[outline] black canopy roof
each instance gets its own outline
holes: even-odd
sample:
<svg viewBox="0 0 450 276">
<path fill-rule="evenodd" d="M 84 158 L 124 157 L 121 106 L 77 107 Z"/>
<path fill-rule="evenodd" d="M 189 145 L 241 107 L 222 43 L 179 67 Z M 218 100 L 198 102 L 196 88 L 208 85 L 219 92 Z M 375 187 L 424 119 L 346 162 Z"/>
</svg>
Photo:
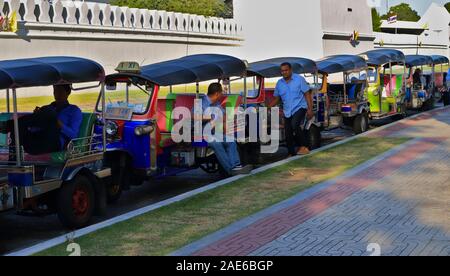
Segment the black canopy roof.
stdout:
<svg viewBox="0 0 450 276">
<path fill-rule="evenodd" d="M 273 78 L 281 76 L 280 65 L 286 62 L 291 64 L 293 69 L 294 73 L 298 74 L 311 73 L 317 73 L 317 67 L 316 63 L 312 60 L 303 58 L 289 57 L 279 58 L 270 59 L 249 64 L 248 74 L 261 76 L 267 78 Z"/>
<path fill-rule="evenodd" d="M 131 74 L 116 74 L 108 76 L 107 79 L 123 76 L 139 76 L 161 86 L 166 86 L 199 82 L 217 79 L 222 79 L 237 76 L 242 76 L 245 74 L 247 67 L 244 61 L 237 58 L 225 55 L 209 54 L 204 54 L 202 55 L 197 55 L 187 56 L 179 59 L 167 61 L 150 65 L 143 66 L 139 75 Z"/>
<path fill-rule="evenodd" d="M 390 62 L 395 64 L 397 63 L 401 63 L 405 62 L 405 55 L 400 51 L 392 49 L 376 49 L 378 50 L 374 50 L 363 53 L 361 56 L 365 56 L 368 58 L 367 63 L 370 65 L 380 66 L 386 64 Z"/>
<path fill-rule="evenodd" d="M 61 84 L 68 84 L 98 81 L 103 81 L 105 77 L 104 69 L 101 65 L 93 61 L 87 59 L 74 57 L 48 57 L 0 61 L 0 89 L 17 88 L 27 87 L 46 86 Z"/>
<path fill-rule="evenodd" d="M 366 69 L 367 65 L 365 61 L 362 57 L 353 55 L 336 55 L 334 56 L 330 56 L 316 62 L 318 67 L 318 70 L 325 73 L 330 74 L 342 72 L 346 72 L 362 70 Z"/>
</svg>

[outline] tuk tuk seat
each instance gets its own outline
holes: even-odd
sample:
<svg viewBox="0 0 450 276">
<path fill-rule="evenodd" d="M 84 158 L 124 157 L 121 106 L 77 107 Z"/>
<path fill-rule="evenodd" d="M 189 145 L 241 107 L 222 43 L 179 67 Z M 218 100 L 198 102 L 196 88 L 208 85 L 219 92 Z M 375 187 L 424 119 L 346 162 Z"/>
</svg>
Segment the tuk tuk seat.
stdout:
<svg viewBox="0 0 450 276">
<path fill-rule="evenodd" d="M 196 94 L 168 94 L 166 97 L 158 98 L 157 113 L 157 121 L 159 132 L 159 144 L 161 148 L 164 148 L 172 146 L 175 144 L 172 139 L 171 134 L 173 126 L 178 122 L 173 117 L 173 110 L 178 107 L 183 107 L 188 109 L 192 111 L 194 107 L 195 99 L 197 98 Z"/>
<path fill-rule="evenodd" d="M 24 159 L 25 162 L 35 162 L 57 164 L 64 164 L 67 159 L 67 151 L 60 151 L 62 152 L 57 152 L 39 155 L 32 155 L 25 152 Z M 92 134 L 96 116 L 92 113 L 83 113 L 83 117 L 82 122 L 79 133 L 78 138 L 90 137 Z M 0 161 L 8 161 L 9 157 L 9 153 L 4 152 L 0 154 Z M 0 114 L 0 121 L 7 116 L 4 114 Z M 77 143 L 82 143 L 87 141 L 77 141 Z"/>
</svg>

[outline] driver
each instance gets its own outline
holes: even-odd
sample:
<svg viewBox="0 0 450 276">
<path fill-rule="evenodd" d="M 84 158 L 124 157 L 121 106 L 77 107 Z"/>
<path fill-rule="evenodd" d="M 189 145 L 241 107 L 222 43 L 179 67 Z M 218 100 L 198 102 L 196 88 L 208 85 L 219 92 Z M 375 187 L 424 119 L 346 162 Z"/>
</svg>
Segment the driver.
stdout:
<svg viewBox="0 0 450 276">
<path fill-rule="evenodd" d="M 82 121 L 82 112 L 78 107 L 69 103 L 68 98 L 71 93 L 71 85 L 54 85 L 54 95 L 55 101 L 49 105 L 36 108 L 33 114 L 27 115 L 19 118 L 19 135 L 20 142 L 26 152 L 32 155 L 37 155 L 61 151 L 65 149 L 70 141 L 78 137 Z M 6 122 L 0 123 L 0 133 L 6 134 L 11 132 L 12 144 L 15 145 L 15 138 L 13 134 L 14 130 L 14 122 L 11 120 Z"/>
</svg>

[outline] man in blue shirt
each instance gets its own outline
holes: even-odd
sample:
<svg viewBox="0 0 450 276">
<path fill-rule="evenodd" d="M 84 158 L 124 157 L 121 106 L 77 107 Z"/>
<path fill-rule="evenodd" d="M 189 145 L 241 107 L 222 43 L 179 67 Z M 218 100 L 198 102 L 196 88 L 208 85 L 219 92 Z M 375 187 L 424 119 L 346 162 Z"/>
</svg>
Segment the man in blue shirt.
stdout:
<svg viewBox="0 0 450 276">
<path fill-rule="evenodd" d="M 280 68 L 283 78 L 278 81 L 275 90 L 275 99 L 269 105 L 270 108 L 275 106 L 282 102 L 283 106 L 285 121 L 285 128 L 286 140 L 290 156 L 309 154 L 308 143 L 303 127 L 305 123 L 305 118 L 310 120 L 314 117 L 312 96 L 310 87 L 304 78 L 296 74 L 293 74 L 292 65 L 289 63 L 283 63 Z M 295 148 L 296 144 L 300 147 L 297 152 Z"/>
<path fill-rule="evenodd" d="M 71 89 L 70 85 L 56 85 L 54 89 L 55 102 L 46 106 L 36 108 L 33 114 L 24 116 L 19 119 L 19 135 L 20 142 L 26 152 L 33 155 L 37 155 L 61 151 L 65 149 L 71 140 L 77 138 L 79 133 L 82 122 L 82 112 L 77 106 L 69 104 L 68 98 L 71 93 Z M 0 125 L 0 132 L 5 133 L 12 133 L 15 127 L 12 120 Z M 14 135 L 11 135 L 13 144 L 15 143 L 14 139 Z"/>
<path fill-rule="evenodd" d="M 218 136 L 216 132 L 212 137 L 204 137 L 206 139 L 215 141 L 208 141 L 209 147 L 214 150 L 214 151 L 219 163 L 228 175 L 243 174 L 247 173 L 251 170 L 251 166 L 242 166 L 238 150 L 237 143 L 234 141 L 230 142 L 226 141 L 222 134 Z M 222 114 L 218 114 L 212 110 L 212 116 L 206 116 L 202 113 L 202 118 L 204 125 L 208 125 L 214 132 L 223 131 L 223 119 L 225 115 L 225 111 L 221 106 L 220 101 L 223 96 L 223 86 L 219 83 L 211 83 L 208 89 L 208 94 L 202 98 L 202 107 L 203 113 L 209 113 L 207 108 L 216 108 L 216 111 L 221 111 Z M 222 137 L 225 141 L 216 141 L 217 137 Z M 213 124 L 217 121 L 217 125 Z"/>
</svg>

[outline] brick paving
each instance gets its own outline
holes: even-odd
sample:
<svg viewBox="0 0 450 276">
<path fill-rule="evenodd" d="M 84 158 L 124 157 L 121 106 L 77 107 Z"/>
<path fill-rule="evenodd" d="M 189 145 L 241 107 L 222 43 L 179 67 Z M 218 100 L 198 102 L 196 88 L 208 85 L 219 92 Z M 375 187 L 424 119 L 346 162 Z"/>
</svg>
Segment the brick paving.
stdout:
<svg viewBox="0 0 450 276">
<path fill-rule="evenodd" d="M 273 212 L 262 212 L 235 224 L 174 253 L 174 255 L 221 256 L 271 256 L 370 255 L 369 245 L 375 244 L 381 251 L 381 255 L 437 255 L 450 256 L 450 108 L 430 112 L 369 134 L 369 138 L 391 136 L 416 138 L 411 142 L 349 172 L 345 175 L 329 182 L 313 192 L 307 191 L 286 202 L 280 203 Z"/>
</svg>

